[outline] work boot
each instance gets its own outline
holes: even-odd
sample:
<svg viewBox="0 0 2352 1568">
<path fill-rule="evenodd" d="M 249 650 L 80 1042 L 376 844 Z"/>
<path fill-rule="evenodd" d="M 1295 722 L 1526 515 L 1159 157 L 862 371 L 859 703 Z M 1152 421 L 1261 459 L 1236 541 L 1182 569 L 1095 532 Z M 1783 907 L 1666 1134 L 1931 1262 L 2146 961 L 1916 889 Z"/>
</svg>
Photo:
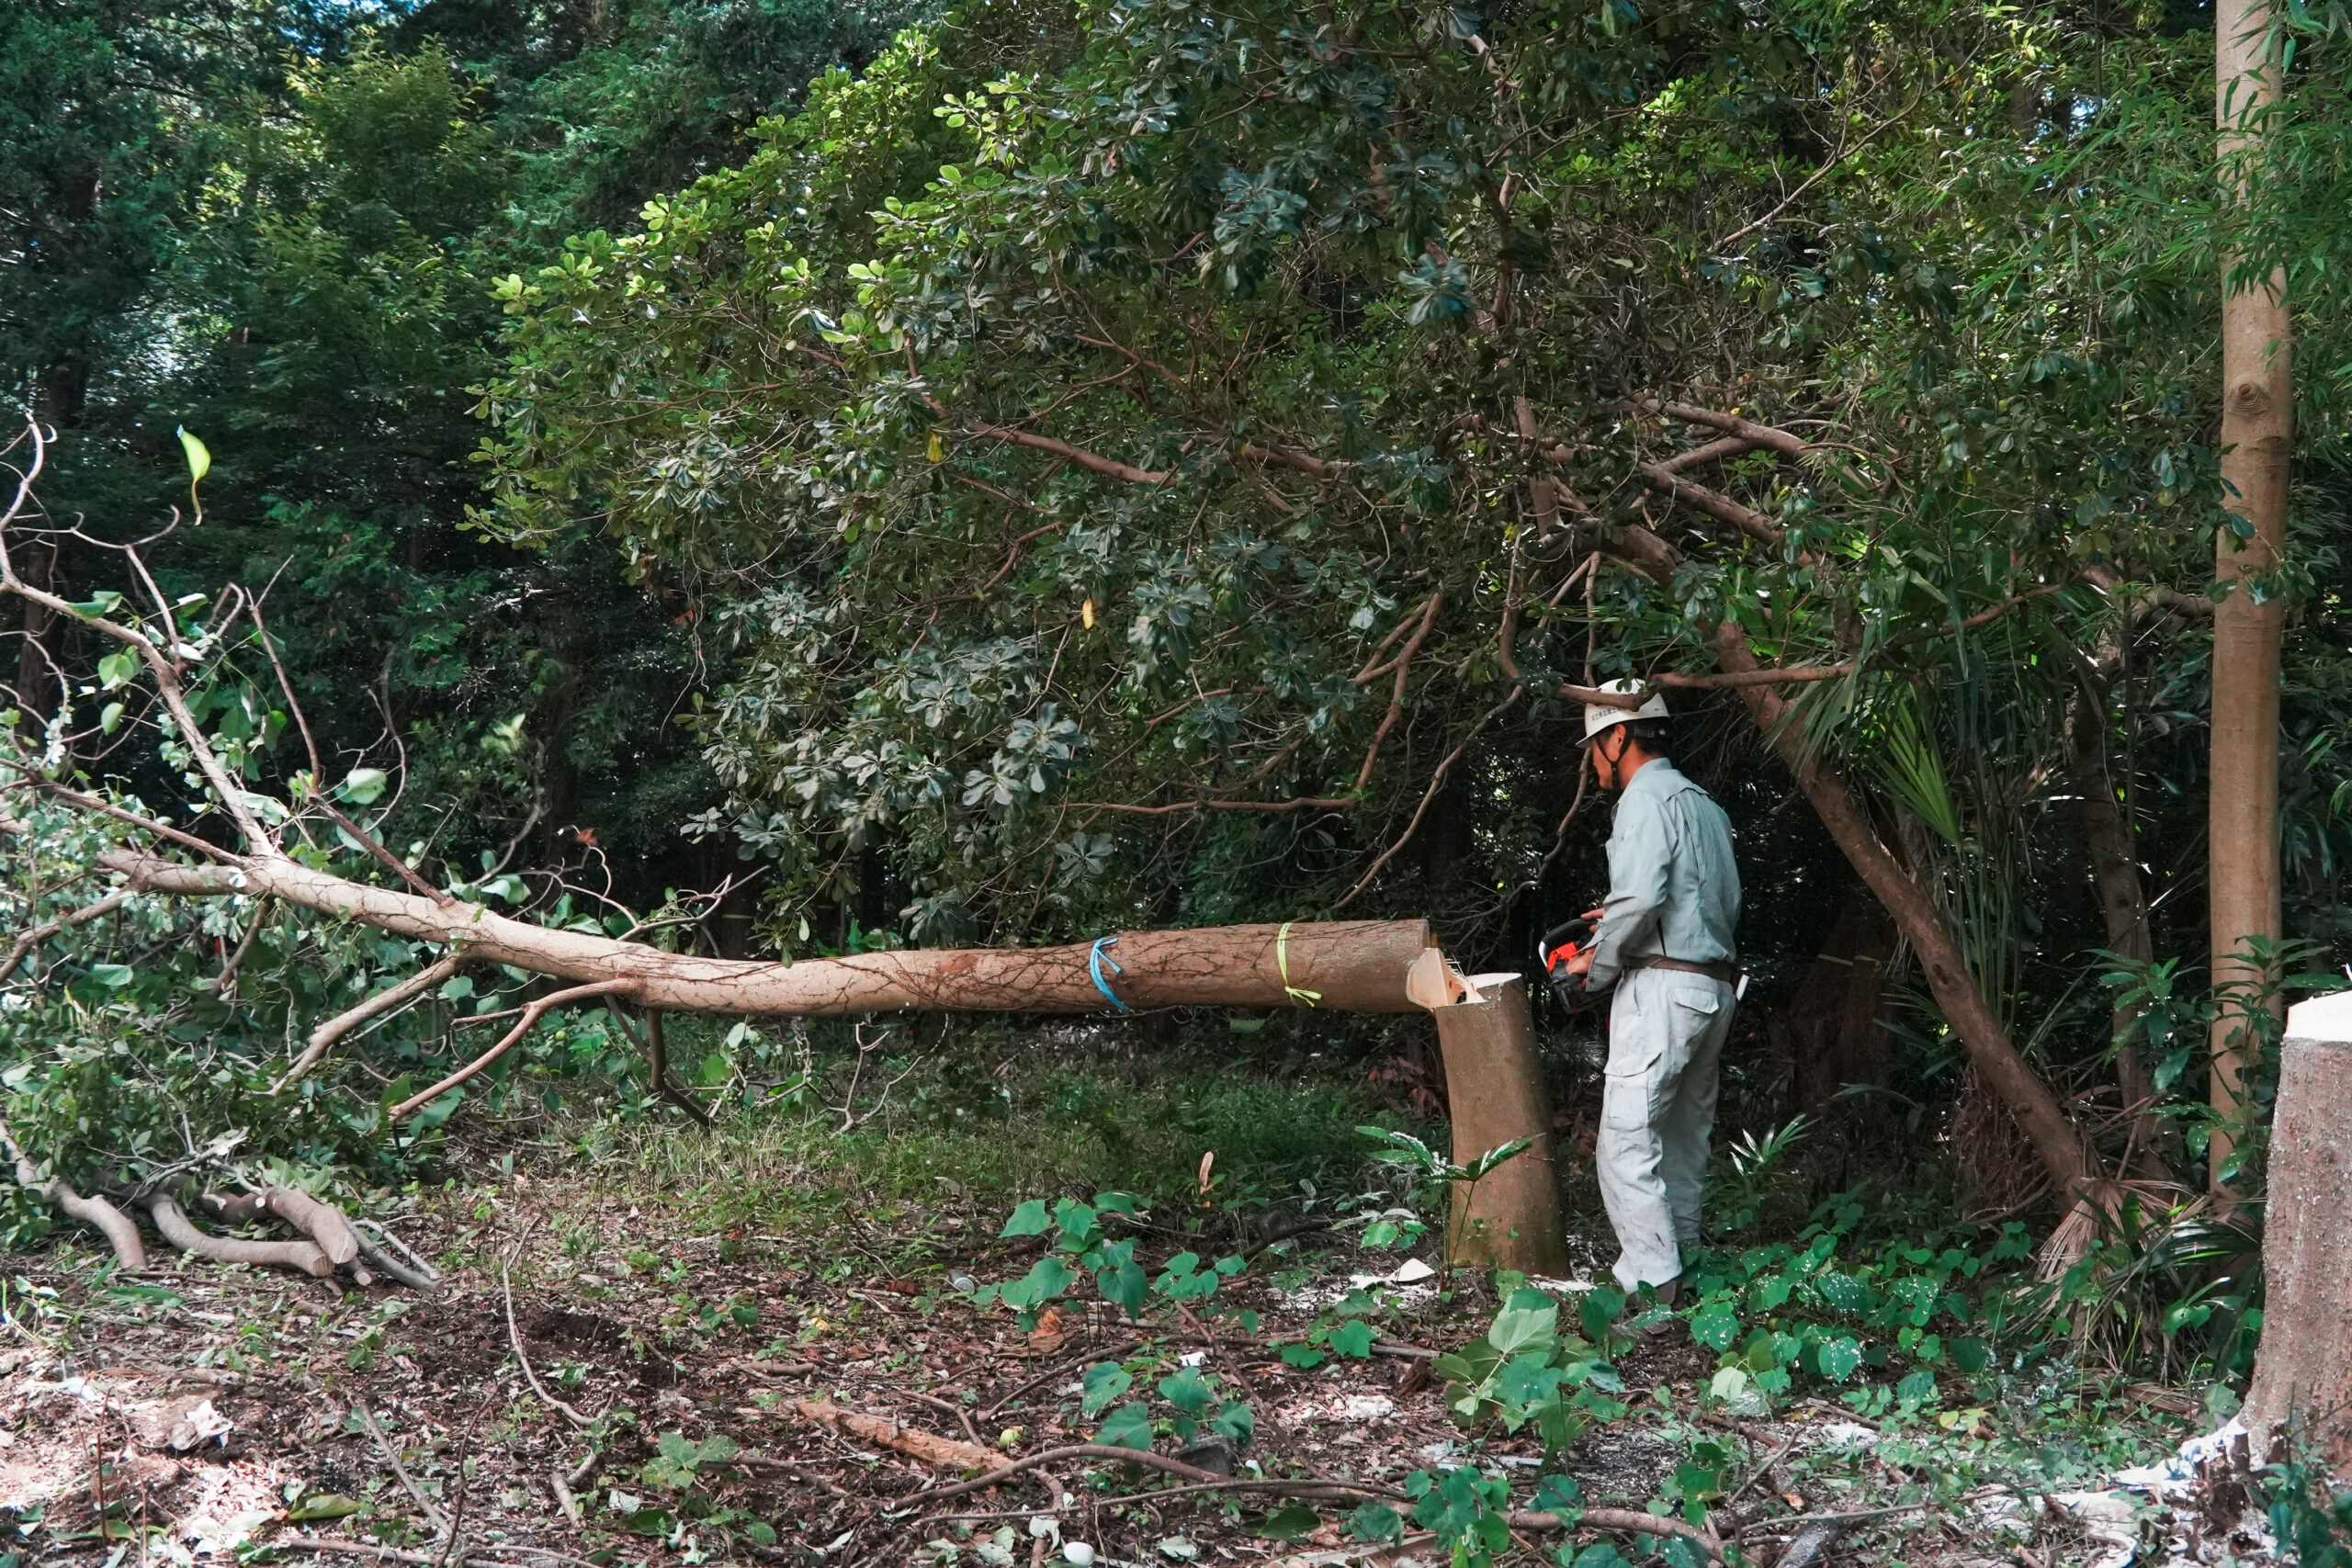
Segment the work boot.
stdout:
<svg viewBox="0 0 2352 1568">
<path fill-rule="evenodd" d="M 1627 1310 L 1630 1315 L 1640 1318 L 1663 1310 L 1670 1312 L 1679 1298 L 1680 1281 L 1679 1278 L 1649 1287 L 1654 1299 L 1645 1301 L 1638 1294 L 1628 1298 Z M 1677 1320 L 1670 1316 L 1662 1316 L 1642 1325 L 1636 1331 L 1643 1337 L 1655 1337 L 1673 1328 Z"/>
</svg>

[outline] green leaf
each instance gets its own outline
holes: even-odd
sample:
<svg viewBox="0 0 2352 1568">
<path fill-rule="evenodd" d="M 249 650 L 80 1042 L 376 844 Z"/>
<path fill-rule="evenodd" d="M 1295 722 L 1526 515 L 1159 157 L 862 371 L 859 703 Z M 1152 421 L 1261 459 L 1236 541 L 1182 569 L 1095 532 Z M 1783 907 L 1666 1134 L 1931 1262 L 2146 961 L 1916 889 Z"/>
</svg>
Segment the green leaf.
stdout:
<svg viewBox="0 0 2352 1568">
<path fill-rule="evenodd" d="M 1053 1225 L 1045 1201 L 1033 1199 L 1018 1205 L 1000 1234 L 1000 1237 L 1019 1237 L 1043 1235 Z"/>
<path fill-rule="evenodd" d="M 1241 1401 L 1227 1401 L 1210 1422 L 1211 1430 L 1238 1445 L 1248 1443 L 1254 1434 L 1254 1413 L 1250 1405 Z"/>
<path fill-rule="evenodd" d="M 90 976 L 99 983 L 110 988 L 119 989 L 132 984 L 137 977 L 131 966 L 116 964 L 97 964 L 91 966 Z"/>
<path fill-rule="evenodd" d="M 1007 1304 L 1020 1310 L 1028 1310 L 1060 1296 L 1068 1288 L 1074 1277 L 1060 1256 L 1050 1254 L 1037 1261 L 1024 1279 L 1002 1286 L 1000 1298 Z"/>
<path fill-rule="evenodd" d="M 1151 1423 L 1144 1406 L 1140 1404 L 1125 1404 L 1114 1409 L 1095 1436 L 1094 1442 L 1102 1445 L 1148 1450 L 1152 1444 Z"/>
<path fill-rule="evenodd" d="M 362 1512 L 366 1505 L 349 1497 L 334 1494 L 314 1494 L 303 1497 L 287 1511 L 285 1517 L 288 1522 L 307 1522 L 337 1519 Z"/>
<path fill-rule="evenodd" d="M 1692 1317 L 1690 1325 L 1692 1339 L 1719 1351 L 1727 1350 L 1739 1332 L 1740 1325 L 1736 1313 L 1728 1302 L 1715 1302 L 1703 1306 Z"/>
<path fill-rule="evenodd" d="M 1573 1476 L 1563 1474 L 1547 1474 L 1541 1479 L 1532 1506 L 1535 1510 L 1558 1514 L 1573 1522 L 1574 1512 L 1581 1509 L 1583 1499 L 1580 1485 Z"/>
<path fill-rule="evenodd" d="M 337 788 L 336 793 L 340 798 L 362 807 L 373 805 L 383 794 L 389 784 L 389 775 L 385 770 L 369 767 L 360 767 L 353 770 Z"/>
<path fill-rule="evenodd" d="M 1360 1319 L 1353 1319 L 1331 1330 L 1325 1342 L 1334 1353 L 1353 1359 L 1368 1359 L 1372 1352 L 1374 1335 L 1369 1325 Z"/>
<path fill-rule="evenodd" d="M 122 649 L 107 654 L 98 660 L 96 668 L 102 690 L 110 692 L 119 689 L 135 678 L 139 669 L 139 660 L 135 650 Z"/>
<path fill-rule="evenodd" d="M 1525 1349 L 1548 1349 L 1554 1342 L 1559 1303 L 1540 1291 L 1521 1290 L 1513 1292 L 1505 1307 L 1498 1313 L 1486 1338 L 1505 1358 Z"/>
<path fill-rule="evenodd" d="M 1215 1394 L 1198 1369 L 1185 1366 L 1172 1375 L 1160 1381 L 1157 1388 L 1161 1396 L 1188 1415 L 1197 1417 L 1204 1414 Z"/>
<path fill-rule="evenodd" d="M 1403 1520 L 1394 1508 L 1379 1502 L 1366 1502 L 1357 1507 L 1348 1519 L 1348 1529 L 1356 1540 L 1373 1543 L 1385 1543 L 1400 1540 L 1404 1533 Z"/>
<path fill-rule="evenodd" d="M 175 434 L 182 446 L 191 478 L 191 486 L 199 483 L 209 473 L 212 460 L 205 444 L 183 426 L 175 427 Z"/>
<path fill-rule="evenodd" d="M 1132 1376 L 1125 1369 L 1114 1363 L 1103 1362 L 1088 1368 L 1081 1379 L 1082 1391 L 1081 1410 L 1089 1417 L 1094 1416 L 1125 1393 L 1132 1385 Z"/>
<path fill-rule="evenodd" d="M 1310 1344 L 1301 1342 L 1283 1345 L 1278 1348 L 1278 1355 L 1286 1365 L 1298 1370 L 1309 1370 L 1321 1364 L 1327 1358 L 1322 1350 Z"/>
<path fill-rule="evenodd" d="M 1098 1291 L 1104 1300 L 1117 1305 L 1130 1319 L 1138 1315 L 1148 1299 L 1148 1277 L 1140 1266 L 1129 1260 L 1097 1272 L 1095 1279 Z"/>
<path fill-rule="evenodd" d="M 1299 1540 L 1320 1526 L 1321 1521 L 1315 1511 L 1295 1502 L 1266 1517 L 1258 1526 L 1255 1533 L 1261 1538 L 1287 1542 Z"/>
<path fill-rule="evenodd" d="M 1068 1199 L 1062 1199 L 1056 1204 L 1055 1218 L 1059 1233 L 1056 1245 L 1071 1252 L 1082 1251 L 1099 1234 L 1096 1212 L 1091 1206 Z"/>
<path fill-rule="evenodd" d="M 1839 1336 L 1820 1342 L 1815 1350 L 1816 1362 L 1821 1375 L 1832 1382 L 1842 1382 L 1856 1371 L 1862 1359 L 1861 1347 L 1852 1336 Z"/>
</svg>

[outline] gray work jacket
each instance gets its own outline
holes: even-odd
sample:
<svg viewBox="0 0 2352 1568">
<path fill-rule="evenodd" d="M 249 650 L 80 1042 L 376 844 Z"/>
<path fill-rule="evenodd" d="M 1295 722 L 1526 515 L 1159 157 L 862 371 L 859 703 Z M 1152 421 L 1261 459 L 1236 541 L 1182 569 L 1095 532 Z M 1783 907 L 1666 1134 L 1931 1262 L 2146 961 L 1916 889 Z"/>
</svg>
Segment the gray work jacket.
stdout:
<svg viewBox="0 0 2352 1568">
<path fill-rule="evenodd" d="M 1706 793 L 1661 757 L 1644 764 L 1621 794 L 1608 848 L 1611 881 L 1588 985 L 1596 991 L 1612 983 L 1636 959 L 1658 955 L 1693 964 L 1732 962 L 1742 895 L 1726 814 Z"/>
</svg>

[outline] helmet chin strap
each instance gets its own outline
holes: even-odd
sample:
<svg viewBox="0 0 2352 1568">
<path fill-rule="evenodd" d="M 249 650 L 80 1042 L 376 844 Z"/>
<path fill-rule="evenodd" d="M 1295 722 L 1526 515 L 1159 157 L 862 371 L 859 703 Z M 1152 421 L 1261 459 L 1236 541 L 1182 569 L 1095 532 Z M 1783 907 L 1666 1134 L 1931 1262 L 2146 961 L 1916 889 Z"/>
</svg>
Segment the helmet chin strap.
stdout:
<svg viewBox="0 0 2352 1568">
<path fill-rule="evenodd" d="M 1596 747 L 1608 762 L 1613 774 L 1620 771 L 1629 738 L 1627 727 L 1623 722 L 1610 726 L 1607 732 L 1596 741 Z M 1612 737 L 1617 742 L 1614 750 L 1605 750 Z"/>
</svg>

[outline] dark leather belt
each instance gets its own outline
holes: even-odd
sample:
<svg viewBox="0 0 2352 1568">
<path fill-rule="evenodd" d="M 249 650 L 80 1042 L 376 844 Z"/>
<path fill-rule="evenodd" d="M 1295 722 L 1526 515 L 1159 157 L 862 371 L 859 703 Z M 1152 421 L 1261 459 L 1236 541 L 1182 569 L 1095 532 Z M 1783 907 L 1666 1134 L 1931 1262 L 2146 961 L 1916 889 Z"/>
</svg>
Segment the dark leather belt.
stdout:
<svg viewBox="0 0 2352 1568">
<path fill-rule="evenodd" d="M 1637 969 L 1659 969 L 1700 975 L 1725 984 L 1736 984 L 1741 972 L 1736 963 L 1694 963 L 1654 955 L 1628 960 L 1629 966 Z"/>
</svg>

